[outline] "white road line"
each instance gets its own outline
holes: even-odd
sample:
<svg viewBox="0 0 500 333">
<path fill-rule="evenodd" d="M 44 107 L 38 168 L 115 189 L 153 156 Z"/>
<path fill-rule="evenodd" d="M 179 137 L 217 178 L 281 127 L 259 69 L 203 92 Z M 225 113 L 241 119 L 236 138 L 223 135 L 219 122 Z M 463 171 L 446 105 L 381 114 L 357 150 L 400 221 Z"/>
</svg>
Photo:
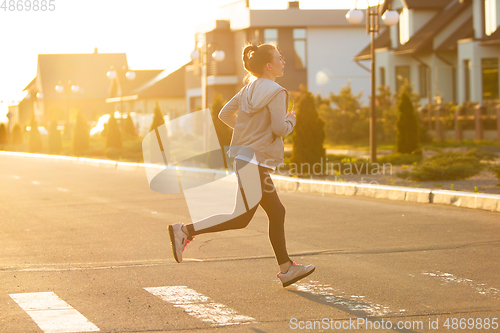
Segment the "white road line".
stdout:
<svg viewBox="0 0 500 333">
<path fill-rule="evenodd" d="M 68 192 L 68 190 L 64 188 L 57 188 L 57 190 L 64 192 Z"/>
<path fill-rule="evenodd" d="M 18 176 L 13 175 L 12 178 L 15 179 L 20 179 L 20 177 Z"/>
<path fill-rule="evenodd" d="M 89 321 L 81 314 L 61 299 L 53 292 L 38 292 L 36 293 L 22 293 L 9 295 L 35 322 L 45 333 L 83 332 L 92 332 L 99 331 L 99 328 Z"/>
<path fill-rule="evenodd" d="M 39 185 L 41 183 L 37 181 L 32 181 L 32 184 L 37 185 Z"/>
<path fill-rule="evenodd" d="M 437 278 L 446 283 L 454 282 L 454 283 L 466 285 L 476 290 L 479 294 L 492 296 L 495 298 L 500 298 L 500 291 L 499 289 L 487 286 L 485 283 L 477 283 L 470 279 L 458 277 L 453 275 L 454 274 L 440 272 L 439 270 L 434 272 L 427 272 L 421 273 L 424 275 Z"/>
<path fill-rule="evenodd" d="M 242 315 L 238 315 L 236 311 L 224 305 L 213 302 L 210 298 L 199 293 L 185 286 L 166 286 L 164 287 L 160 287 L 144 288 L 145 290 L 167 302 L 171 303 L 176 307 L 182 308 L 190 315 L 205 322 L 218 326 L 236 325 L 240 324 L 256 322 L 254 318 Z"/>
<path fill-rule="evenodd" d="M 327 303 L 331 303 L 340 306 L 349 310 L 349 311 L 356 312 L 372 317 L 377 316 L 384 316 L 390 314 L 402 314 L 407 310 L 401 309 L 396 312 L 392 311 L 386 306 L 378 304 L 373 304 L 367 301 L 364 296 L 350 295 L 344 295 L 344 293 L 334 288 L 327 284 L 319 284 L 318 281 L 310 281 L 309 283 L 301 282 L 295 284 L 297 290 L 322 296 Z"/>
</svg>

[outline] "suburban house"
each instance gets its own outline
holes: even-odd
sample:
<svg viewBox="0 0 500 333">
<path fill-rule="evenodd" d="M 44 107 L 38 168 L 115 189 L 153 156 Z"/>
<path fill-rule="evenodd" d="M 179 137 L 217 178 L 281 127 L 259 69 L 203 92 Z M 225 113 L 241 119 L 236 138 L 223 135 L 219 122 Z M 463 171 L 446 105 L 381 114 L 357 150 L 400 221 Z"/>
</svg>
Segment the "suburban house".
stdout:
<svg viewBox="0 0 500 333">
<path fill-rule="evenodd" d="M 106 74 L 111 69 L 117 69 L 117 78 L 121 78 L 123 71 L 128 68 L 126 53 L 99 53 L 96 48 L 94 53 L 84 54 L 38 54 L 37 75 L 26 87 L 27 95 L 19 104 L 19 121 L 23 124 L 30 120 L 33 113 L 39 122 L 47 122 L 53 119 L 74 121 L 76 112 L 81 110 L 88 120 L 96 120 L 99 116 L 117 110 L 112 103 L 106 103 L 106 99 L 113 90 L 117 90 L 114 80 L 109 80 Z M 123 87 L 118 87 L 128 90 L 133 90 L 158 75 L 161 71 L 148 70 L 146 71 L 135 71 L 135 78 L 131 80 L 121 80 Z"/>
<path fill-rule="evenodd" d="M 367 69 L 352 60 L 358 50 L 365 46 L 369 39 L 364 26 L 351 26 L 344 17 L 348 10 L 320 9 L 300 9 L 298 1 L 289 2 L 286 10 L 258 10 L 249 8 L 249 0 L 240 0 L 221 7 L 218 19 L 198 26 L 195 36 L 195 45 L 202 42 L 207 53 L 207 105 L 210 106 L 214 91 L 222 94 L 224 100 L 228 100 L 245 84 L 244 79 L 246 75 L 241 61 L 242 51 L 247 43 L 273 43 L 278 46 L 285 60 L 285 75 L 276 81 L 290 91 L 299 90 L 300 85 L 306 86 L 310 91 L 327 96 L 332 92 L 339 93 L 342 87 L 350 83 L 355 94 L 363 90 L 366 103 L 370 89 L 370 75 Z M 193 111 L 201 107 L 201 78 L 200 61 L 199 59 L 186 66 L 186 96 L 187 110 Z M 225 57 L 220 63 L 211 58 L 211 54 L 218 50 L 224 51 Z"/>
<path fill-rule="evenodd" d="M 500 54 L 500 0 L 387 0 L 384 5 L 384 10 L 389 6 L 400 12 L 399 24 L 382 31 L 375 42 L 377 86 L 389 86 L 391 92 L 396 92 L 405 81 L 409 81 L 420 96 L 422 105 L 433 103 L 462 103 L 468 101 L 482 104 L 486 101 L 499 99 L 499 81 L 498 68 Z M 369 45 L 354 57 L 355 61 L 371 60 Z"/>
<path fill-rule="evenodd" d="M 154 114 L 154 109 L 158 106 L 164 115 L 166 120 L 177 118 L 181 115 L 186 114 L 185 81 L 185 72 L 186 64 L 173 72 L 165 70 L 161 71 L 154 71 L 155 75 L 147 80 L 138 80 L 143 83 L 139 86 L 130 84 L 131 81 L 126 78 L 126 70 L 117 71 L 117 76 L 112 82 L 109 96 L 105 102 L 116 104 L 115 110 L 124 110 L 123 113 L 131 112 L 134 123 L 137 124 L 139 134 L 144 135 L 148 133 Z M 139 76 L 141 72 L 150 72 L 146 71 L 135 71 Z"/>
</svg>

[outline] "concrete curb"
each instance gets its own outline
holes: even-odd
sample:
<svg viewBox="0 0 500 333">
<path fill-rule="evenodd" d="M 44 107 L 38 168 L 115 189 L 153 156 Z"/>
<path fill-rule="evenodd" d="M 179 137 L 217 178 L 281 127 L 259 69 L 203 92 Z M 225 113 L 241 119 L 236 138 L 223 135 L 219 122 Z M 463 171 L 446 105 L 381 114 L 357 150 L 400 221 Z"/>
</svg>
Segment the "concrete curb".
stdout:
<svg viewBox="0 0 500 333">
<path fill-rule="evenodd" d="M 285 192 L 317 193 L 335 195 L 371 197 L 372 198 L 422 203 L 441 204 L 496 212 L 500 212 L 500 195 L 457 191 L 424 189 L 383 185 L 361 184 L 354 182 L 339 182 L 320 180 L 302 179 L 277 175 L 270 175 L 278 191 Z M 24 153 L 0 151 L 0 155 L 49 159 L 70 162 L 77 164 L 108 168 L 129 171 L 145 171 L 145 168 L 164 169 L 177 169 L 174 167 L 168 167 L 141 163 L 121 162 L 107 160 L 40 154 Z M 179 175 L 188 175 L 192 177 L 210 180 L 223 180 L 228 175 L 224 171 L 194 168 L 178 167 Z"/>
</svg>

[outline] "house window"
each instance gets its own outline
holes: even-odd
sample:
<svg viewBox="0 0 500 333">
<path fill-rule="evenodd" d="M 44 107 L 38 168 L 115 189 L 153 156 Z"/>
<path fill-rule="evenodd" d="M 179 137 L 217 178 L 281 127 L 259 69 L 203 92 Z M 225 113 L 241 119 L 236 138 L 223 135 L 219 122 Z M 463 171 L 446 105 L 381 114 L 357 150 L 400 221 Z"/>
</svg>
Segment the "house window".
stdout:
<svg viewBox="0 0 500 333">
<path fill-rule="evenodd" d="M 486 58 L 482 60 L 482 80 L 483 96 L 483 100 L 492 99 L 499 99 L 499 86 L 498 63 L 498 58 Z"/>
<path fill-rule="evenodd" d="M 278 46 L 278 29 L 264 29 L 264 43 L 267 44 L 272 44 L 276 46 Z"/>
<path fill-rule="evenodd" d="M 306 29 L 293 29 L 294 52 L 294 61 L 296 69 L 306 69 Z"/>
<path fill-rule="evenodd" d="M 249 33 L 249 41 L 253 44 L 260 44 L 260 36 L 259 31 L 257 28 Z"/>
<path fill-rule="evenodd" d="M 463 61 L 464 65 L 464 71 L 465 89 L 465 101 L 470 101 L 471 95 L 471 63 L 469 59 L 467 59 Z"/>
<path fill-rule="evenodd" d="M 410 39 L 409 24 L 409 11 L 407 7 L 404 7 L 400 15 L 399 34 L 400 44 L 402 45 L 406 44 L 409 40 Z"/>
<path fill-rule="evenodd" d="M 496 4 L 497 0 L 485 0 L 485 11 L 484 9 L 485 17 L 485 32 L 487 36 L 489 36 L 494 33 L 497 29 L 497 13 Z"/>
<path fill-rule="evenodd" d="M 396 66 L 395 71 L 396 69 L 396 92 L 400 93 L 399 92 L 401 88 L 405 83 L 409 83 L 410 81 L 410 66 Z"/>
<path fill-rule="evenodd" d="M 426 66 L 424 65 L 420 65 L 419 68 L 419 92 L 420 98 L 427 98 L 428 96 L 428 70 Z"/>
<path fill-rule="evenodd" d="M 385 67 L 380 67 L 379 70 L 380 82 L 380 86 L 385 87 L 386 85 L 386 74 Z"/>
</svg>

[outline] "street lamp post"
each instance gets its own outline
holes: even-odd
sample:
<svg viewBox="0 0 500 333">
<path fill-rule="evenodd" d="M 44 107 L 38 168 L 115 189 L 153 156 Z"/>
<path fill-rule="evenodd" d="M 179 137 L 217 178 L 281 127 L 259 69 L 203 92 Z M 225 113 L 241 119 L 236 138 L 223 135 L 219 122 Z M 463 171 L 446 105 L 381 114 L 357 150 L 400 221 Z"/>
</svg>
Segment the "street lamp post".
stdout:
<svg viewBox="0 0 500 333">
<path fill-rule="evenodd" d="M 206 44 L 201 41 L 197 43 L 195 50 L 192 51 L 190 56 L 192 60 L 196 60 L 200 59 L 201 73 L 201 79 L 202 101 L 202 109 L 207 109 L 207 70 L 208 50 L 214 47 L 217 49 L 211 54 L 213 59 L 218 62 L 223 61 L 225 57 L 225 52 L 221 50 L 218 50 L 217 46 L 213 44 Z"/>
<path fill-rule="evenodd" d="M 378 0 L 376 6 L 370 6 L 369 0 L 367 0 L 366 21 L 367 34 L 371 34 L 371 92 L 370 115 L 370 162 L 375 164 L 377 160 L 376 149 L 376 107 L 376 72 L 375 49 L 375 34 L 379 32 L 379 23 L 381 7 L 384 4 L 385 0 Z M 350 24 L 357 25 L 363 20 L 363 12 L 357 9 L 357 0 L 356 1 L 355 8 L 348 11 L 346 18 Z M 382 20 L 387 26 L 391 26 L 397 24 L 399 20 L 399 14 L 395 11 L 388 9 L 382 16 Z"/>
<path fill-rule="evenodd" d="M 80 87 L 77 85 L 72 84 L 72 83 L 69 79 L 66 84 L 62 84 L 62 81 L 60 80 L 55 88 L 56 92 L 62 94 L 60 93 L 64 93 L 66 98 L 66 126 L 68 125 L 69 119 L 69 99 L 71 95 L 72 91 L 73 93 L 77 93 L 80 91 Z M 37 98 L 39 97 L 37 93 Z"/>
<path fill-rule="evenodd" d="M 117 95 L 119 95 L 120 99 L 120 110 L 121 118 L 123 118 L 123 92 L 120 80 L 116 71 L 112 65 L 109 70 L 106 74 L 109 80 L 116 80 L 117 88 Z M 125 66 L 124 67 L 123 65 L 122 70 L 127 70 L 126 74 L 125 75 L 127 79 L 131 81 L 135 79 L 136 75 L 137 74 Z"/>
<path fill-rule="evenodd" d="M 191 52 L 190 56 L 193 61 L 200 59 L 201 73 L 201 79 L 202 101 L 202 110 L 208 109 L 207 100 L 207 66 L 208 50 L 215 47 L 215 51 L 211 55 L 215 61 L 220 62 L 224 60 L 225 56 L 225 52 L 218 49 L 217 45 L 212 44 L 208 44 L 199 41 L 196 46 L 195 50 Z M 208 139 L 208 120 L 204 117 L 204 147 L 207 151 Z"/>
</svg>

